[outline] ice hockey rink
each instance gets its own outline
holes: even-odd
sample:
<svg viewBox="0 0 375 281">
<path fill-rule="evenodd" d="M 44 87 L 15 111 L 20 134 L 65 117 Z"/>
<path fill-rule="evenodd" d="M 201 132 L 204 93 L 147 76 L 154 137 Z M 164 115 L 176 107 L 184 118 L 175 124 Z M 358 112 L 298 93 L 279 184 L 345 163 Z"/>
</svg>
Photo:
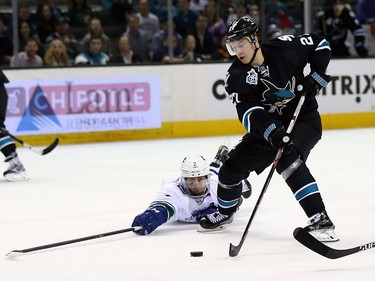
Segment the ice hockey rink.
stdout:
<svg viewBox="0 0 375 281">
<path fill-rule="evenodd" d="M 237 257 L 228 257 L 229 243 L 238 244 L 269 171 L 269 168 L 259 176 L 252 174 L 249 179 L 253 186 L 253 195 L 244 201 L 233 222 L 225 231 L 213 233 L 197 233 L 195 224 L 172 223 L 164 225 L 148 236 L 139 236 L 130 232 L 35 252 L 11 258 L 5 256 L 8 252 L 122 229 L 130 227 L 134 216 L 145 210 L 159 188 L 162 177 L 178 175 L 180 162 L 186 154 L 201 154 L 211 161 L 221 143 L 235 145 L 241 136 L 214 137 L 67 145 L 60 145 L 48 155 L 41 156 L 25 148 L 19 148 L 19 154 L 32 180 L 26 182 L 10 183 L 0 178 L 0 281 L 151 281 L 208 280 L 254 280 L 258 281 L 273 280 L 361 280 L 375 280 L 375 249 L 334 260 L 327 259 L 309 250 L 297 242 L 292 235 L 294 229 L 299 226 L 305 226 L 307 219 L 279 174 L 275 173 L 251 226 L 245 242 Z M 323 138 L 313 151 L 308 161 L 308 165 L 318 183 L 328 211 L 336 226 L 336 231 L 342 241 L 328 245 L 337 248 L 348 248 L 375 241 L 375 186 L 374 182 L 375 162 L 375 128 L 324 131 Z M 203 251 L 203 257 L 190 257 L 190 251 Z M 7 167 L 3 161 L 0 165 L 1 172 Z"/>
</svg>

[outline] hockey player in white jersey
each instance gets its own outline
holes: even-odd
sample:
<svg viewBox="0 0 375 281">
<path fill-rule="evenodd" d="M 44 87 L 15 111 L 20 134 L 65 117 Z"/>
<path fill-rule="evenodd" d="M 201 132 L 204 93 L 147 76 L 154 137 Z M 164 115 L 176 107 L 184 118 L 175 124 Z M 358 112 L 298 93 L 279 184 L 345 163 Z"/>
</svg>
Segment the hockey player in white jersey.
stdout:
<svg viewBox="0 0 375 281">
<path fill-rule="evenodd" d="M 218 215 L 218 203 L 217 201 L 218 171 L 223 162 L 226 158 L 228 153 L 228 148 L 221 145 L 213 162 L 209 165 L 202 155 L 186 156 L 183 160 L 181 166 L 181 175 L 177 178 L 167 179 L 163 180 L 162 187 L 153 201 L 145 211 L 135 217 L 131 227 L 142 226 L 142 229 L 136 232 L 137 234 L 146 235 L 151 233 L 163 223 L 177 221 L 188 223 L 199 223 L 202 219 L 206 220 L 208 216 Z M 251 187 L 247 180 L 243 186 L 243 197 L 248 198 L 251 194 Z M 227 226 L 228 222 L 212 230 L 199 227 L 198 230 L 204 232 L 222 230 Z M 212 216 L 209 220 L 216 220 Z"/>
</svg>

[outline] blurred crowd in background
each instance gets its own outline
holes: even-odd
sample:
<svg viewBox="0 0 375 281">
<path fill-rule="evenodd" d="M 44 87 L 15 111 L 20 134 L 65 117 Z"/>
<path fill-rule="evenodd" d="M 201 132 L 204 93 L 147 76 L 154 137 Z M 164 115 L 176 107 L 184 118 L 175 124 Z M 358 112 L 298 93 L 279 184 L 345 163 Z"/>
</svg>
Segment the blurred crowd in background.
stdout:
<svg viewBox="0 0 375 281">
<path fill-rule="evenodd" d="M 175 63 L 221 61 L 229 61 L 231 57 L 225 48 L 225 36 L 229 22 L 244 15 L 250 15 L 260 27 L 262 40 L 269 40 L 286 34 L 299 35 L 304 33 L 304 0 L 170 0 L 170 9 L 166 0 L 18 0 L 17 9 L 18 47 L 15 51 L 11 0 L 0 0 L 0 63 L 2 68 L 41 67 L 55 67 L 81 65 L 122 65 L 126 64 Z M 333 56 L 338 58 L 357 57 L 375 57 L 375 0 L 344 1 L 330 0 L 311 1 L 312 31 L 323 35 L 331 44 Z M 168 10 L 171 11 L 172 25 L 168 24 Z M 168 32 L 169 25 L 173 28 L 173 32 Z"/>
</svg>

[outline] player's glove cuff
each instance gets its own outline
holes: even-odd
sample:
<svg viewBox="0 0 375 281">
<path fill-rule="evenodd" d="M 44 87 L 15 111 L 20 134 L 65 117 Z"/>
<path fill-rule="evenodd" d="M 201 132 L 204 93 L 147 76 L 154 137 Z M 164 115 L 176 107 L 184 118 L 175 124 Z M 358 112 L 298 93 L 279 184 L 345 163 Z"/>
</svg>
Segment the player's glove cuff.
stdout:
<svg viewBox="0 0 375 281">
<path fill-rule="evenodd" d="M 151 207 L 142 213 L 136 216 L 131 226 L 133 227 L 138 226 L 142 226 L 142 229 L 135 232 L 137 234 L 143 235 L 147 235 L 151 233 L 158 227 L 164 223 L 168 220 L 168 214 L 167 209 L 161 206 L 154 206 L 156 207 Z"/>
<path fill-rule="evenodd" d="M 363 42 L 359 41 L 360 42 L 355 43 L 355 48 L 357 52 L 360 57 L 367 57 L 368 55 L 368 51 L 366 47 L 365 47 Z"/>
<path fill-rule="evenodd" d="M 328 85 L 328 84 L 331 80 L 331 76 L 324 74 L 319 73 L 315 71 L 307 75 L 297 87 L 297 91 L 299 92 L 315 94 L 320 90 Z"/>
<path fill-rule="evenodd" d="M 282 124 L 274 122 L 269 125 L 265 131 L 265 132 L 269 131 L 268 135 L 264 135 L 264 136 L 271 144 L 276 150 L 280 148 L 284 148 L 283 153 L 287 155 L 290 151 L 291 145 L 293 144 L 293 140 L 292 135 L 288 134 L 285 130 Z"/>
</svg>

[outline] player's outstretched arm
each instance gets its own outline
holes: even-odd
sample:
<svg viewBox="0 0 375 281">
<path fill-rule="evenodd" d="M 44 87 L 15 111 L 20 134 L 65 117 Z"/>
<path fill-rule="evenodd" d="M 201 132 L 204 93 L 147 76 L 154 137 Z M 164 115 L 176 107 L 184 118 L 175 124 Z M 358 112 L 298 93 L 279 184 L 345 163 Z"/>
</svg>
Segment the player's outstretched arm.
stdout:
<svg viewBox="0 0 375 281">
<path fill-rule="evenodd" d="M 143 235 L 147 235 L 153 232 L 156 228 L 165 223 L 168 219 L 168 212 L 166 208 L 162 206 L 155 206 L 147 209 L 147 210 L 140 214 L 135 217 L 133 223 L 132 222 L 132 227 L 138 226 L 142 226 L 141 230 L 135 232 L 136 234 Z"/>
</svg>

